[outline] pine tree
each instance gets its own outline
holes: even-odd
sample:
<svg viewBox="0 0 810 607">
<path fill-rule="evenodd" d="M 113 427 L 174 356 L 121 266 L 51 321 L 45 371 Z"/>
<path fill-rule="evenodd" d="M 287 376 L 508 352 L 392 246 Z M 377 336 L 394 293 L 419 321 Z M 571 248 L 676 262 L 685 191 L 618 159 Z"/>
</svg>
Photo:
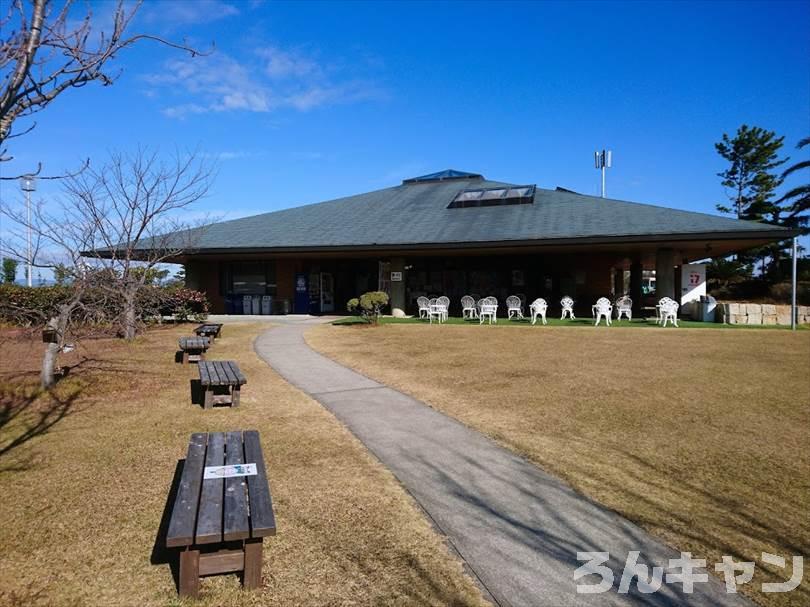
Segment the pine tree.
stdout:
<svg viewBox="0 0 810 607">
<path fill-rule="evenodd" d="M 779 159 L 778 154 L 783 145 L 784 137 L 777 137 L 775 132 L 756 127 L 741 125 L 733 139 L 723 133 L 722 141 L 715 144 L 716 151 L 730 163 L 729 167 L 717 175 L 722 179 L 722 185 L 729 190 L 728 196 L 732 206 L 718 204 L 717 208 L 722 212 L 735 214 L 737 218 L 758 221 L 764 221 L 772 217 L 779 209 L 773 198 L 776 190 L 781 184 L 784 178 L 773 171 L 789 159 Z"/>
</svg>

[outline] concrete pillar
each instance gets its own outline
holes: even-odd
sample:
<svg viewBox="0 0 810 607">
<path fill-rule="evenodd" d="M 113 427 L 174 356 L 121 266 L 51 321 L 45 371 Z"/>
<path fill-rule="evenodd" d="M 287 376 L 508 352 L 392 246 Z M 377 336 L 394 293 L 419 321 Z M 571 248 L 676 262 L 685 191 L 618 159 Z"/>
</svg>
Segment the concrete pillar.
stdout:
<svg viewBox="0 0 810 607">
<path fill-rule="evenodd" d="M 630 269 L 630 286 L 629 284 L 630 293 L 629 294 L 633 302 L 633 311 L 634 315 L 640 317 L 642 308 L 642 296 L 643 268 L 640 259 L 634 259 L 631 264 Z"/>
<path fill-rule="evenodd" d="M 390 259 L 390 269 L 393 279 L 394 273 L 399 273 L 401 280 L 398 281 L 390 280 L 390 302 L 391 312 L 394 317 L 404 317 L 406 314 L 405 309 L 406 305 L 405 296 L 405 259 L 400 257 Z"/>
<path fill-rule="evenodd" d="M 675 290 L 675 254 L 673 249 L 665 248 L 661 248 L 656 251 L 656 299 L 660 299 L 664 297 L 668 297 L 677 301 Z"/>
</svg>

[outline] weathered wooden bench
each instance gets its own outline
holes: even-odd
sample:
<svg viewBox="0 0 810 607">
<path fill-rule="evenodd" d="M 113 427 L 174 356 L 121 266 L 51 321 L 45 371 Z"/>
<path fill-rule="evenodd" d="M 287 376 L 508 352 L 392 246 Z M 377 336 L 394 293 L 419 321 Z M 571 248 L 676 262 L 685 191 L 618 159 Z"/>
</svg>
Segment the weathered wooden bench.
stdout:
<svg viewBox="0 0 810 607">
<path fill-rule="evenodd" d="M 249 590 L 261 586 L 263 538 L 275 534 L 276 526 L 258 431 L 237 431 L 224 433 L 192 433 L 178 490 L 173 505 L 166 540 L 167 548 L 180 548 L 179 561 L 179 596 L 197 597 L 199 590 L 199 576 L 225 573 L 242 572 L 243 587 Z M 234 466 L 241 464 L 255 464 L 256 475 L 205 478 L 205 468 L 213 466 Z"/>
<path fill-rule="evenodd" d="M 182 363 L 186 364 L 191 361 L 195 361 L 199 362 L 205 360 L 205 353 L 210 345 L 210 340 L 206 337 L 183 337 L 179 339 L 179 346 L 182 352 Z"/>
<path fill-rule="evenodd" d="M 233 407 L 239 407 L 240 387 L 248 382 L 235 361 L 199 361 L 198 366 L 201 386 L 203 391 L 203 404 L 205 409 L 209 409 L 215 404 L 229 404 Z"/>
<path fill-rule="evenodd" d="M 215 338 L 220 337 L 222 325 L 221 323 L 204 323 L 194 329 L 194 333 L 198 336 L 202 336 L 207 337 L 213 342 Z"/>
</svg>

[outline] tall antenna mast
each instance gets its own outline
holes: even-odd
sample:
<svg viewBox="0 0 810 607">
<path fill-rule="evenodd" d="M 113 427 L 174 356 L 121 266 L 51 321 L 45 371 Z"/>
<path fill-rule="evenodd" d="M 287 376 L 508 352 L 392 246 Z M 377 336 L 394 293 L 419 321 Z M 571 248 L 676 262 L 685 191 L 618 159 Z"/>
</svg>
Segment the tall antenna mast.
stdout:
<svg viewBox="0 0 810 607">
<path fill-rule="evenodd" d="M 612 167 L 612 150 L 604 150 L 600 151 L 594 152 L 595 164 L 595 168 L 601 170 L 601 197 L 606 198 L 606 169 Z"/>
</svg>

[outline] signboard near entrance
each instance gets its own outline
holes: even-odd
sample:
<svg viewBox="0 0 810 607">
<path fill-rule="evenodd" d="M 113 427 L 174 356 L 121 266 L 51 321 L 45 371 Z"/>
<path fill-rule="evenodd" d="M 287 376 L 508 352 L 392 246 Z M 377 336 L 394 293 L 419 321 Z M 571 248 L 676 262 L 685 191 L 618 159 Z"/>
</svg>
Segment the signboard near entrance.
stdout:
<svg viewBox="0 0 810 607">
<path fill-rule="evenodd" d="M 402 280 L 402 272 L 398 271 L 393 271 L 395 272 L 391 272 L 391 282 L 401 282 Z"/>
</svg>

